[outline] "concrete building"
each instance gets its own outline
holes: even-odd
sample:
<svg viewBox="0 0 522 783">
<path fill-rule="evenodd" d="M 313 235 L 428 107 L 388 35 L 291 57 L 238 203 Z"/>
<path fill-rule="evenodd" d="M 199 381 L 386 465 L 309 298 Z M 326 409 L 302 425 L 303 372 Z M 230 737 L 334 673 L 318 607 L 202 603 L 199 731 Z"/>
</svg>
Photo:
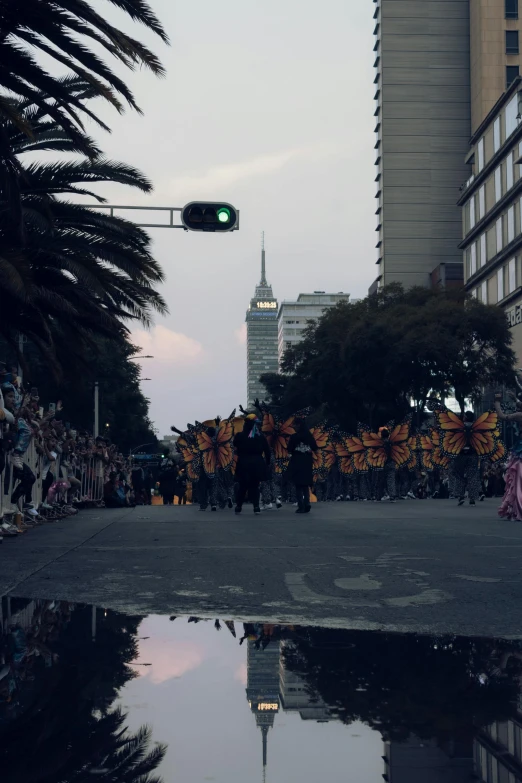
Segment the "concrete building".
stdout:
<svg viewBox="0 0 522 783">
<path fill-rule="evenodd" d="M 342 301 L 350 303 L 350 295 L 342 292 L 331 294 L 316 290 L 313 294 L 299 294 L 297 301 L 283 301 L 279 307 L 278 318 L 278 355 L 280 364 L 285 350 L 299 343 L 303 338 L 303 334 L 310 321 L 317 321 L 326 310 Z"/>
<path fill-rule="evenodd" d="M 383 759 L 385 764 L 385 770 L 383 778 L 391 783 L 448 783 L 467 783 L 473 779 L 474 768 L 473 759 L 473 751 L 471 743 L 461 746 L 457 743 L 450 742 L 444 747 L 439 746 L 434 740 L 422 740 L 412 735 L 406 742 L 385 742 Z"/>
<path fill-rule="evenodd" d="M 472 134 L 474 134 L 496 103 L 500 96 L 520 73 L 520 35 L 519 0 L 471 0 L 470 7 L 471 97 Z"/>
<path fill-rule="evenodd" d="M 517 719 L 492 724 L 480 733 L 474 744 L 475 767 L 479 780 L 483 783 L 518 783 L 522 778 L 522 715 L 519 711 Z"/>
<path fill-rule="evenodd" d="M 298 712 L 302 720 L 309 720 L 322 723 L 337 719 L 333 709 L 325 703 L 317 693 L 311 692 L 309 684 L 299 675 L 285 667 L 283 655 L 280 659 L 280 696 L 282 709 L 286 712 Z M 283 641 L 280 649 L 291 648 L 293 643 L 289 641 Z"/>
<path fill-rule="evenodd" d="M 522 127 L 521 118 L 522 96 L 522 78 L 517 77 L 496 103 L 476 131 L 471 140 L 469 159 L 473 167 L 473 173 L 464 187 L 459 203 L 462 209 L 463 239 L 460 246 L 464 259 L 464 275 L 467 289 L 483 303 L 500 305 L 506 312 L 514 337 L 513 349 L 522 358 L 522 180 L 521 176 L 522 148 Z"/>
<path fill-rule="evenodd" d="M 469 178 L 470 166 L 465 162 L 471 133 L 470 50 L 470 0 L 375 0 L 375 84 L 377 215 L 377 277 L 370 291 L 393 281 L 406 285 L 430 285 L 432 272 L 438 281 L 461 275 L 462 259 L 458 247 L 461 236 L 461 214 L 456 204 L 460 185 Z M 489 5 L 492 0 L 471 0 L 471 4 Z M 443 275 L 440 270 L 442 264 L 448 268 Z"/>
<path fill-rule="evenodd" d="M 262 400 L 266 394 L 265 388 L 260 382 L 260 375 L 270 372 L 278 373 L 278 322 L 277 318 L 278 306 L 277 300 L 273 295 L 272 286 L 267 282 L 266 275 L 264 238 L 263 237 L 261 273 L 261 278 L 246 314 L 247 336 L 247 405 L 251 404 L 257 398 Z"/>
</svg>

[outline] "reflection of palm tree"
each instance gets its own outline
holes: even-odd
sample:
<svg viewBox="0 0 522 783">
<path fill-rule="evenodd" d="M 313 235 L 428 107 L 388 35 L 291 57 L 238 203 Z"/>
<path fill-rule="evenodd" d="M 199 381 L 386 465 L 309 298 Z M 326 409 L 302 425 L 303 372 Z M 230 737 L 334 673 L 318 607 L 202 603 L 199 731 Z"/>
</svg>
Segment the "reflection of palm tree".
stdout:
<svg viewBox="0 0 522 783">
<path fill-rule="evenodd" d="M 150 751 L 151 729 L 147 726 L 142 726 L 136 734 L 128 734 L 124 724 L 127 716 L 118 709 L 101 718 L 98 722 L 98 731 L 94 734 L 101 734 L 99 747 L 92 747 L 97 763 L 86 766 L 83 764 L 79 769 L 71 770 L 66 779 L 75 783 L 91 781 L 94 774 L 98 780 L 116 780 L 120 783 L 161 783 L 161 777 L 150 774 L 157 768 L 164 758 L 167 748 L 165 744 L 156 744 Z"/>
</svg>

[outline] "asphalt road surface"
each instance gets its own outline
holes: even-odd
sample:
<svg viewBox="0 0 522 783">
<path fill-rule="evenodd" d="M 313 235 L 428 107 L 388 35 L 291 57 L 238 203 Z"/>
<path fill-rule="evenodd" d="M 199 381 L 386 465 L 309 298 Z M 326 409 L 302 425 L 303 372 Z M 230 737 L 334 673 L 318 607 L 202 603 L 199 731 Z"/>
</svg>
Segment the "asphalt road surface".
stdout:
<svg viewBox="0 0 522 783">
<path fill-rule="evenodd" d="M 522 637 L 522 523 L 501 521 L 497 516 L 498 499 L 458 508 L 455 501 L 427 501 L 388 503 L 333 503 L 316 505 L 309 515 L 295 515 L 293 506 L 255 516 L 248 506 L 238 517 L 232 511 L 202 512 L 194 507 L 141 507 L 125 510 L 89 510 L 65 521 L 46 524 L 0 546 L 0 595 L 71 600 L 130 612 L 291 622 L 351 628 Z"/>
</svg>

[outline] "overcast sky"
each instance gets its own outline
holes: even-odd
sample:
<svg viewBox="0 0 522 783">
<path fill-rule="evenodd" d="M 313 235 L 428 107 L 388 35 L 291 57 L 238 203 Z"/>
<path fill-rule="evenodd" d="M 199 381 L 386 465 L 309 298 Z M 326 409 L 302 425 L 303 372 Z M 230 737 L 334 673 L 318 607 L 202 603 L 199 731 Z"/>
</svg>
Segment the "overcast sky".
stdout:
<svg viewBox="0 0 522 783">
<path fill-rule="evenodd" d="M 178 0 L 150 0 L 172 40 L 169 49 L 137 26 L 125 25 L 155 48 L 168 70 L 167 79 L 158 80 L 145 70 L 125 76 L 146 116 L 128 112 L 122 118 L 108 108 L 101 111 L 113 128 L 112 136 L 97 136 L 108 156 L 137 165 L 154 181 L 154 195 L 146 197 L 120 187 L 105 187 L 102 192 L 114 203 L 180 206 L 193 199 L 229 201 L 241 211 L 241 230 L 220 236 L 164 229 L 153 230 L 154 250 L 168 276 L 163 291 L 171 312 L 149 332 L 137 331 L 135 341 L 156 358 L 143 363 L 144 389 L 151 401 L 151 416 L 162 436 L 173 423 L 182 428 L 189 421 L 227 414 L 246 398 L 245 312 L 260 275 L 260 234 L 266 233 L 267 275 L 277 299 L 295 299 L 300 292 L 322 290 L 365 295 L 376 274 L 375 259 L 373 27 L 373 4 L 356 0 L 226 0 L 189 3 Z M 117 11 L 110 10 L 111 21 L 122 21 Z M 107 15 L 108 3 L 95 0 Z"/>
</svg>

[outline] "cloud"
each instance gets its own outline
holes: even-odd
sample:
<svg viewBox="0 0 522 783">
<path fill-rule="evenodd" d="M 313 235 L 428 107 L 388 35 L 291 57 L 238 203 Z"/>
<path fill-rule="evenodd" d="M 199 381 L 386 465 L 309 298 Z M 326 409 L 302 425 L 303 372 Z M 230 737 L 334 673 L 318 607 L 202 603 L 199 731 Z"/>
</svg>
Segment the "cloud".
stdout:
<svg viewBox="0 0 522 783">
<path fill-rule="evenodd" d="M 234 674 L 234 679 L 246 686 L 247 684 L 247 667 L 246 663 L 242 663 L 236 670 Z"/>
<path fill-rule="evenodd" d="M 204 351 L 202 344 L 195 340 L 181 333 L 175 332 L 162 325 L 157 325 L 149 331 L 141 330 L 132 333 L 132 342 L 139 347 L 143 353 L 152 355 L 156 361 L 180 365 L 192 364 L 198 361 L 203 357 Z"/>
<path fill-rule="evenodd" d="M 138 674 L 149 679 L 153 684 L 161 684 L 171 679 L 178 678 L 200 666 L 204 659 L 203 649 L 194 643 L 187 641 L 176 641 L 162 638 L 155 640 L 142 648 L 138 663 L 145 662 L 151 664 L 150 668 L 139 666 Z"/>
<path fill-rule="evenodd" d="M 247 326 L 244 322 L 240 327 L 235 330 L 234 333 L 236 339 L 238 343 L 242 345 L 246 345 L 247 341 Z"/>
<path fill-rule="evenodd" d="M 200 174 L 189 174 L 171 179 L 165 183 L 156 183 L 155 196 L 167 196 L 171 199 L 178 196 L 184 198 L 185 202 L 195 196 L 202 199 L 211 199 L 224 192 L 227 188 L 241 181 L 268 175 L 280 170 L 291 161 L 299 159 L 319 159 L 333 154 L 339 150 L 330 144 L 320 143 L 309 147 L 303 147 L 291 149 L 277 153 L 260 155 L 248 160 L 210 167 L 207 171 Z"/>
</svg>

